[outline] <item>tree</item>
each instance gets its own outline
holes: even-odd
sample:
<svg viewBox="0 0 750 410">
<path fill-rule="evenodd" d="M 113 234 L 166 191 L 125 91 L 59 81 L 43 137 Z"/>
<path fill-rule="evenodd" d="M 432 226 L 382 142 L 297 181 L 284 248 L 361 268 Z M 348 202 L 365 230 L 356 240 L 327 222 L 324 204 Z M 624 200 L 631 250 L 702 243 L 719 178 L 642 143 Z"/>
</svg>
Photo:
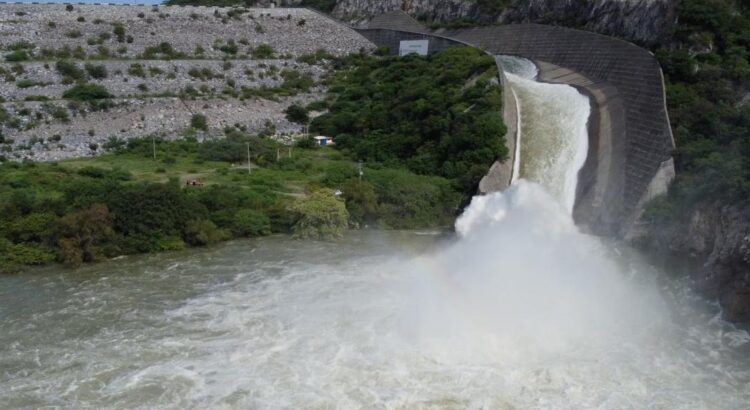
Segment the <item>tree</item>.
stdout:
<svg viewBox="0 0 750 410">
<path fill-rule="evenodd" d="M 301 238 L 332 239 L 342 237 L 344 231 L 348 225 L 349 215 L 346 209 L 344 202 L 338 199 L 330 190 L 324 189 L 319 189 L 312 192 L 306 197 L 297 201 L 293 206 L 293 210 L 297 215 L 297 220 L 293 227 L 294 237 Z"/>
<path fill-rule="evenodd" d="M 206 116 L 202 114 L 194 114 L 191 118 L 190 122 L 190 126 L 195 129 L 206 131 L 208 130 L 208 124 Z"/>
<path fill-rule="evenodd" d="M 219 228 L 212 222 L 208 220 L 194 220 L 187 223 L 184 236 L 185 242 L 193 246 L 203 246 L 216 243 L 226 239 L 230 236 L 228 232 Z"/>
<path fill-rule="evenodd" d="M 271 222 L 268 216 L 263 212 L 251 209 L 241 209 L 236 212 L 231 223 L 231 229 L 234 235 L 239 236 L 259 236 L 266 235 L 271 233 Z"/>
<path fill-rule="evenodd" d="M 112 217 L 107 206 L 100 203 L 83 210 L 68 214 L 61 218 L 57 224 L 59 253 L 60 258 L 64 263 L 76 266 L 84 262 L 91 262 L 100 259 L 104 254 L 102 247 L 114 234 Z"/>
<path fill-rule="evenodd" d="M 373 185 L 365 181 L 363 181 L 353 178 L 345 182 L 342 189 L 347 209 L 350 215 L 352 221 L 359 223 L 371 223 L 378 219 L 378 208 L 377 197 Z"/>
<path fill-rule="evenodd" d="M 286 114 L 286 118 L 291 122 L 302 124 L 306 124 L 309 119 L 307 111 L 305 108 L 297 104 L 292 104 L 284 111 Z"/>
</svg>

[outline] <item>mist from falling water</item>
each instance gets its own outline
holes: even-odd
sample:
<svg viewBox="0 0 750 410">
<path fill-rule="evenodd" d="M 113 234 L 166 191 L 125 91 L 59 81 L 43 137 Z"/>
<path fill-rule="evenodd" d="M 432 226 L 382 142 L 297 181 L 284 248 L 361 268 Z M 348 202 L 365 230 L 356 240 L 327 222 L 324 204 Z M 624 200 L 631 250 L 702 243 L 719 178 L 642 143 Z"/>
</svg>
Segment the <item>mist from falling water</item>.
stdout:
<svg viewBox="0 0 750 410">
<path fill-rule="evenodd" d="M 629 409 L 743 409 L 750 400 L 750 362 L 736 350 L 749 344 L 748 334 L 696 313 L 681 287 L 658 285 L 656 272 L 627 250 L 578 231 L 571 218 L 568 180 L 527 169 L 526 176 L 504 192 L 476 197 L 455 224 L 459 237 L 431 252 L 413 256 L 388 240 L 363 239 L 355 232 L 343 243 L 294 242 L 284 238 L 266 238 L 253 245 L 239 242 L 167 265 L 147 261 L 118 274 L 96 273 L 79 284 L 66 279 L 60 286 L 65 308 L 33 306 L 17 310 L 19 289 L 0 292 L 0 313 L 5 312 L 0 347 L 0 407 L 193 408 L 268 408 Z M 576 121 L 527 109 L 523 104 L 524 124 L 546 122 L 544 129 L 574 128 L 572 143 L 559 140 L 556 146 L 581 147 L 576 135 L 587 119 L 575 108 Z M 45 294 L 58 290 L 56 273 L 50 281 L 37 279 Z M 551 159 L 539 163 L 546 172 L 559 172 L 564 167 Z M 191 281 L 201 284 L 199 294 L 177 290 Z M 211 286 L 202 283 L 221 274 L 232 277 Z M 569 169 L 578 167 L 577 155 L 566 155 Z M 55 337 L 42 336 L 34 329 L 51 329 Z M 176 306 L 162 308 L 174 299 L 185 298 Z M 538 93 L 537 85 L 529 85 L 530 94 Z M 66 329 L 82 329 L 68 336 Z"/>
</svg>

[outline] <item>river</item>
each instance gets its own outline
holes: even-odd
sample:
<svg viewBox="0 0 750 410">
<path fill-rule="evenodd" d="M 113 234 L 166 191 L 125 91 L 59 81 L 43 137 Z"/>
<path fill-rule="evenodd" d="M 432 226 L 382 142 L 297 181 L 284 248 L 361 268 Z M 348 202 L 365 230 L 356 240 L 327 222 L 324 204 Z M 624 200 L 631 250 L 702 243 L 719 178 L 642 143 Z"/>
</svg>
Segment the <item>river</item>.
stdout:
<svg viewBox="0 0 750 410">
<path fill-rule="evenodd" d="M 717 306 L 692 294 L 684 278 L 658 271 L 625 245 L 580 233 L 570 217 L 570 171 L 581 165 L 574 147 L 581 147 L 580 130 L 588 115 L 573 88 L 549 90 L 571 114 L 556 117 L 554 104 L 534 112 L 525 108 L 534 97 L 553 104 L 543 85 L 519 76 L 516 80 L 523 111 L 522 153 L 538 138 L 553 138 L 550 147 L 535 154 L 549 172 L 527 168 L 508 191 L 475 198 L 456 224 L 456 235 L 444 236 L 429 232 L 354 231 L 338 242 L 296 241 L 284 236 L 231 242 L 207 249 L 121 258 L 72 270 L 51 266 L 21 275 L 0 277 L 0 408 L 201 408 L 298 408 L 583 409 L 746 409 L 750 399 L 750 338 L 746 332 L 720 320 Z M 536 121 L 558 121 L 562 122 L 530 129 Z"/>
</svg>

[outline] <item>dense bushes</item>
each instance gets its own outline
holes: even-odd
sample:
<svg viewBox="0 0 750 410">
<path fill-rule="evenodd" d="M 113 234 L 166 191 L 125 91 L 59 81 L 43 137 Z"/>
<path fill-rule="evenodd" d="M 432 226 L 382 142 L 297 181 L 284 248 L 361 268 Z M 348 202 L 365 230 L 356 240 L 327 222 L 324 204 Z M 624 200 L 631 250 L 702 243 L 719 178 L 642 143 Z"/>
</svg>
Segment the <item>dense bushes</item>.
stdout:
<svg viewBox="0 0 750 410">
<path fill-rule="evenodd" d="M 348 224 L 349 216 L 344 202 L 338 199 L 333 193 L 328 190 L 318 189 L 310 193 L 307 197 L 302 199 L 295 203 L 294 211 L 297 215 L 297 221 L 294 226 L 294 235 L 299 238 L 330 239 L 341 237 Z"/>
<path fill-rule="evenodd" d="M 675 154 L 677 177 L 671 193 L 671 199 L 675 204 L 688 205 L 697 201 L 722 199 L 730 201 L 745 198 L 750 194 L 750 106 L 740 103 L 750 80 L 750 67 L 748 56 L 750 45 L 750 18 L 746 10 L 742 13 L 735 9 L 734 2 L 727 0 L 682 0 L 677 11 L 680 18 L 668 47 L 659 48 L 656 53 L 666 75 L 668 105 L 677 147 Z"/>
<path fill-rule="evenodd" d="M 343 60 L 343 71 L 334 79 L 331 91 L 337 96 L 329 108 L 330 112 L 315 119 L 310 127 L 319 134 L 335 136 L 336 145 L 363 160 L 388 164 L 402 164 L 418 174 L 437 175 L 457 181 L 465 193 L 473 193 L 480 178 L 496 159 L 503 159 L 508 155 L 503 140 L 505 129 L 502 119 L 502 102 L 501 89 L 496 82 L 495 61 L 478 50 L 466 47 L 454 47 L 429 57 L 409 56 L 402 58 L 391 57 L 381 58 L 359 55 Z"/>
<path fill-rule="evenodd" d="M 111 98 L 112 96 L 103 85 L 88 83 L 81 83 L 67 90 L 63 94 L 63 98 L 79 101 L 90 101 Z"/>
<path fill-rule="evenodd" d="M 175 180 L 165 183 L 147 183 L 133 181 L 130 175 L 120 170 L 107 170 L 89 167 L 73 172 L 55 165 L 11 164 L 0 165 L 0 272 L 13 272 L 27 265 L 43 264 L 56 260 L 72 265 L 76 265 L 122 254 L 158 251 L 211 244 L 232 237 L 266 235 L 274 231 L 289 229 L 291 217 L 285 215 L 287 206 L 279 205 L 283 198 L 263 185 L 250 189 L 246 189 L 217 185 L 198 190 L 181 189 Z"/>
</svg>

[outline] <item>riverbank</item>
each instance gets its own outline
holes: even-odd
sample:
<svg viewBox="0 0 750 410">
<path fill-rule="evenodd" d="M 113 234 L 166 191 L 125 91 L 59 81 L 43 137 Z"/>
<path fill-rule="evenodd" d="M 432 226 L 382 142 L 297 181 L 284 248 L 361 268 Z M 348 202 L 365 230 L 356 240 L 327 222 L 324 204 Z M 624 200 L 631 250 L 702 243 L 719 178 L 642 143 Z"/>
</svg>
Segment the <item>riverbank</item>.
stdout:
<svg viewBox="0 0 750 410">
<path fill-rule="evenodd" d="M 313 402 L 322 407 L 403 407 L 536 408 L 540 402 L 557 403 L 560 409 L 648 407 L 657 401 L 667 408 L 706 408 L 725 410 L 742 408 L 748 397 L 748 335 L 715 317 L 716 307 L 707 306 L 677 282 L 652 283 L 655 274 L 627 253 L 549 222 L 550 213 L 534 213 L 549 206 L 548 200 L 529 207 L 527 196 L 508 200 L 509 218 L 495 223 L 480 237 L 446 241 L 405 231 L 349 231 L 341 242 L 296 241 L 285 235 L 232 241 L 204 248 L 129 257 L 71 269 L 54 266 L 35 269 L 32 275 L 0 275 L 0 310 L 4 326 L 0 336 L 0 407 L 4 409 L 56 407 L 105 409 L 154 407 L 169 409 L 200 408 L 306 408 Z M 658 293 L 663 295 L 665 308 L 660 310 Z M 564 225 L 574 230 L 570 217 Z"/>
<path fill-rule="evenodd" d="M 10 272 L 22 270 L 25 265 L 38 265 L 58 261 L 73 265 L 101 260 L 123 254 L 146 253 L 206 245 L 233 238 L 295 232 L 295 223 L 308 211 L 299 207 L 321 190 L 331 205 L 319 212 L 327 216 L 337 207 L 346 214 L 341 230 L 348 226 L 350 213 L 352 226 L 366 223 L 389 228 L 419 228 L 451 225 L 461 197 L 449 181 L 438 177 L 420 176 L 400 169 L 363 167 L 362 182 L 358 178 L 358 164 L 331 148 L 284 147 L 270 140 L 237 133 L 226 139 L 201 143 L 194 139 L 178 141 L 152 140 L 134 140 L 114 154 L 53 163 L 9 163 L 0 165 L 0 195 L 3 212 L 0 222 L 0 270 Z M 239 157 L 245 156 L 251 142 L 251 164 L 234 162 Z"/>
</svg>

